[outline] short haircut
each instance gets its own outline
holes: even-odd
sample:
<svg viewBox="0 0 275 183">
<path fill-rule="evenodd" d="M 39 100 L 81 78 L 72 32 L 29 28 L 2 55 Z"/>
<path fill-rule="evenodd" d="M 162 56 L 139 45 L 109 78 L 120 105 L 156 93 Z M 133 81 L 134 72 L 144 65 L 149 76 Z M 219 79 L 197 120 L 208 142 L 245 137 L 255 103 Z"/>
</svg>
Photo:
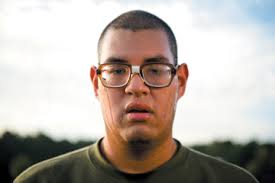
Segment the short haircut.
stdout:
<svg viewBox="0 0 275 183">
<path fill-rule="evenodd" d="M 133 31 L 135 31 L 147 29 L 151 29 L 162 30 L 167 36 L 171 52 L 173 56 L 175 66 L 176 65 L 178 64 L 177 53 L 177 44 L 176 39 L 172 30 L 168 25 L 168 24 L 158 17 L 148 12 L 140 10 L 134 10 L 122 14 L 110 22 L 105 28 L 101 34 L 98 42 L 97 49 L 98 56 L 99 62 L 100 63 L 101 48 L 102 42 L 106 33 L 109 29 L 125 29 Z"/>
</svg>

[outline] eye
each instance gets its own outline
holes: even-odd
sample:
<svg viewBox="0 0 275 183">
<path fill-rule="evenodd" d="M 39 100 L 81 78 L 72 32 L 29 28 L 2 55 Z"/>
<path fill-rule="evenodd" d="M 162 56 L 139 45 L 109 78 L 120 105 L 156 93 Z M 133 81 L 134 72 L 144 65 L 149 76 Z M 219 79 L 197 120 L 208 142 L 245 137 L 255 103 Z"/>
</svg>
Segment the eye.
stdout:
<svg viewBox="0 0 275 183">
<path fill-rule="evenodd" d="M 127 72 L 125 68 L 113 68 L 111 69 L 110 69 L 109 73 L 112 74 L 118 75 L 122 75 L 126 73 Z"/>
<path fill-rule="evenodd" d="M 163 70 L 159 68 L 152 68 L 148 69 L 148 74 L 157 75 L 158 75 L 162 74 Z"/>
</svg>

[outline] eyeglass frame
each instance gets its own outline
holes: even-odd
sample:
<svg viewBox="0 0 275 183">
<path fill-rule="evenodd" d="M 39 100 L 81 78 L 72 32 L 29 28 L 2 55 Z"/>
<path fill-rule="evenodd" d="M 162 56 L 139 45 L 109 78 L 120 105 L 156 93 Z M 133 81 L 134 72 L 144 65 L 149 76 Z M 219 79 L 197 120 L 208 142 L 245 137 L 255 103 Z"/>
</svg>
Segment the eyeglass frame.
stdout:
<svg viewBox="0 0 275 183">
<path fill-rule="evenodd" d="M 104 87 L 111 88 L 120 88 L 124 87 L 128 85 L 132 77 L 132 75 L 137 74 L 138 74 L 143 81 L 146 86 L 154 88 L 162 88 L 170 86 L 171 83 L 178 69 L 179 65 L 174 65 L 169 63 L 159 62 L 153 62 L 151 63 L 146 63 L 139 65 L 133 65 L 125 63 L 107 63 L 99 64 L 97 69 L 96 70 L 97 75 L 100 79 Z M 142 69 L 143 67 L 148 65 L 152 65 L 153 64 L 162 64 L 168 66 L 171 70 L 171 78 L 169 83 L 163 86 L 157 86 L 151 85 L 145 80 L 143 75 L 142 73 Z M 102 82 L 101 69 L 101 68 L 106 65 L 124 65 L 129 67 L 130 69 L 130 74 L 129 74 L 127 82 L 125 82 L 125 84 L 117 86 L 108 86 L 103 83 L 105 82 Z"/>
</svg>

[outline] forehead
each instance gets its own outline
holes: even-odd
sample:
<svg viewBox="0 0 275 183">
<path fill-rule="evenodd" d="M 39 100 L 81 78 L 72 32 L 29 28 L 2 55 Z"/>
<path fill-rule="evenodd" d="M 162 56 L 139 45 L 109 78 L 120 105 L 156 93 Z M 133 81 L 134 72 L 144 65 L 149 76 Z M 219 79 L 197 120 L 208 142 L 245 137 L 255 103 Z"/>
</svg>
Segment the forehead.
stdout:
<svg viewBox="0 0 275 183">
<path fill-rule="evenodd" d="M 134 31 L 130 30 L 122 29 L 109 29 L 106 33 L 102 41 L 101 46 L 100 62 L 104 63 L 110 58 L 116 58 L 127 61 L 131 64 L 135 64 L 138 65 L 143 63 L 147 58 L 162 57 L 167 58 L 167 62 L 173 63 L 173 57 L 171 52 L 169 43 L 168 38 L 165 32 L 161 30 L 155 29 L 150 29 Z"/>
</svg>

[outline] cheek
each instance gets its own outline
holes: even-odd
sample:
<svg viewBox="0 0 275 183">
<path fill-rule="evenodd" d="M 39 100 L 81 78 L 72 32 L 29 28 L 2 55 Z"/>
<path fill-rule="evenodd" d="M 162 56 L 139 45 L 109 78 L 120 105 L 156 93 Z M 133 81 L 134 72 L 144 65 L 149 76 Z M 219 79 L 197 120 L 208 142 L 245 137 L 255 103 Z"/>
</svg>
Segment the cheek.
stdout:
<svg viewBox="0 0 275 183">
<path fill-rule="evenodd" d="M 158 112 L 159 118 L 162 122 L 167 122 L 171 123 L 171 121 L 173 121 L 175 111 L 176 107 L 176 94 L 175 90 L 168 89 L 164 89 L 164 90 L 154 95 L 156 96 L 155 101 L 156 108 Z"/>
<path fill-rule="evenodd" d="M 122 116 L 123 106 L 121 101 L 123 96 L 122 96 L 121 92 L 117 91 L 118 90 L 114 91 L 113 89 L 104 88 L 100 88 L 102 89 L 98 92 L 100 93 L 99 98 L 101 105 L 102 112 L 104 117 L 104 120 L 110 122 L 120 121 L 120 120 Z"/>
</svg>

